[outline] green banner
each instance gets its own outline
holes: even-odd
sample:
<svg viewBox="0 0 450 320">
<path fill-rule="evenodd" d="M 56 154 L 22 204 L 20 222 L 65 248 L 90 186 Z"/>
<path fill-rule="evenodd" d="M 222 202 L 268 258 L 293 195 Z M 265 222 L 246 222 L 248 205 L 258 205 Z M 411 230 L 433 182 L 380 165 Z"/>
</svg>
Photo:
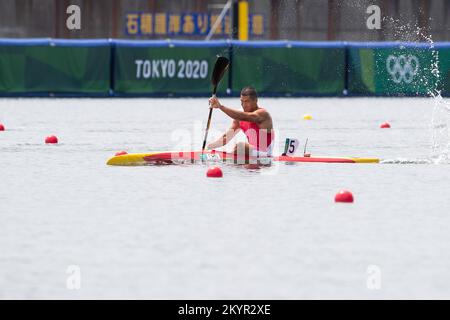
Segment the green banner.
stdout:
<svg viewBox="0 0 450 320">
<path fill-rule="evenodd" d="M 115 49 L 114 76 L 114 92 L 121 94 L 158 94 L 169 95 L 173 94 L 188 95 L 210 95 L 212 91 L 211 77 L 217 55 L 229 57 L 229 48 L 224 41 L 223 45 L 217 46 L 197 45 L 188 46 L 166 45 L 162 46 L 146 45 L 135 46 L 131 45 L 117 45 Z M 218 94 L 224 95 L 228 86 L 228 78 L 229 72 L 226 72 L 218 87 Z"/>
<path fill-rule="evenodd" d="M 304 47 L 256 47 L 235 45 L 233 49 L 233 92 L 239 92 L 244 86 L 253 86 L 260 93 L 292 95 L 341 95 L 345 87 L 345 46 L 324 48 Z"/>
<path fill-rule="evenodd" d="M 110 49 L 109 45 L 90 47 L 68 46 L 48 46 L 44 45 L 34 46 L 6 45 L 0 47 L 0 93 L 71 93 L 94 94 L 108 94 L 110 85 Z"/>
<path fill-rule="evenodd" d="M 394 48 L 366 48 L 350 47 L 348 52 L 349 56 L 348 63 L 348 85 L 349 93 L 357 94 L 394 95 L 428 95 L 435 90 L 443 90 L 444 93 L 450 93 L 450 49 L 444 49 L 401 47 Z"/>
<path fill-rule="evenodd" d="M 237 95 L 244 86 L 254 86 L 260 94 L 275 95 L 322 95 L 341 96 L 346 88 L 351 95 L 428 95 L 437 90 L 446 95 L 450 95 L 450 47 L 448 43 L 438 43 L 433 46 L 425 43 L 367 43 L 267 41 L 255 42 L 227 41 L 186 41 L 70 40 L 28 39 L 0 39 L 0 95 L 58 94 L 93 95 L 164 95 L 195 96 L 212 94 L 211 75 L 217 55 L 231 58 L 231 66 L 219 85 L 218 94 L 222 96 L 231 93 Z"/>
</svg>

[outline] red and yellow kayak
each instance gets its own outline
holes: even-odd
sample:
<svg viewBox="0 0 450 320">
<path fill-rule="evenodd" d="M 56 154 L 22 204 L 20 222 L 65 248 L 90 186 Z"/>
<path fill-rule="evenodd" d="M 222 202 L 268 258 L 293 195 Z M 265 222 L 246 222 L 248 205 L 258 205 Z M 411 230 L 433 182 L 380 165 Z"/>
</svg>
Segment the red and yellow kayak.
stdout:
<svg viewBox="0 0 450 320">
<path fill-rule="evenodd" d="M 203 156 L 201 151 L 166 151 L 145 153 L 127 154 L 112 157 L 107 162 L 108 165 L 124 166 L 133 166 L 161 164 L 193 163 L 202 161 L 209 162 L 228 162 L 240 164 L 251 163 L 265 163 L 274 161 L 290 163 L 303 162 L 328 163 L 379 163 L 379 158 L 373 158 L 341 157 L 319 156 L 278 156 L 261 158 L 255 157 L 240 157 L 235 154 L 212 150 L 213 151 L 204 151 Z"/>
</svg>

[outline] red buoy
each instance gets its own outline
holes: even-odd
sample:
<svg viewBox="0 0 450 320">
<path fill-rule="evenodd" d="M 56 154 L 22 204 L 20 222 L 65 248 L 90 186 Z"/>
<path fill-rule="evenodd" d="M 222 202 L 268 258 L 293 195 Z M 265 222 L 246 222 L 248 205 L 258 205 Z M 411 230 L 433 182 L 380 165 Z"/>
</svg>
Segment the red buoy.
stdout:
<svg viewBox="0 0 450 320">
<path fill-rule="evenodd" d="M 0 123 L 0 131 L 5 131 L 5 129 L 4 125 Z"/>
<path fill-rule="evenodd" d="M 354 200 L 353 196 L 351 192 L 346 190 L 340 190 L 335 196 L 335 202 L 341 202 L 352 203 Z"/>
<path fill-rule="evenodd" d="M 390 128 L 391 127 L 389 123 L 387 122 L 385 122 L 381 124 L 380 127 L 381 128 Z"/>
<path fill-rule="evenodd" d="M 48 144 L 54 144 L 58 143 L 58 138 L 56 136 L 52 135 L 47 137 L 46 136 L 45 143 Z"/>
<path fill-rule="evenodd" d="M 207 171 L 207 177 L 219 178 L 223 177 L 223 173 L 221 169 L 218 167 L 209 167 Z"/>
<path fill-rule="evenodd" d="M 115 152 L 115 156 L 125 155 L 128 154 L 126 151 L 120 151 L 116 153 Z"/>
</svg>

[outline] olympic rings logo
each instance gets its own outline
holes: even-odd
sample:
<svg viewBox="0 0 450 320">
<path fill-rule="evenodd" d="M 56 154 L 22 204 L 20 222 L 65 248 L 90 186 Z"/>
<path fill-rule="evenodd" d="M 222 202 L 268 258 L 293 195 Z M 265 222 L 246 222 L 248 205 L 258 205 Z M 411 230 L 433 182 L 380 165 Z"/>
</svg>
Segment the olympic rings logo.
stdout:
<svg viewBox="0 0 450 320">
<path fill-rule="evenodd" d="M 396 83 L 400 83 L 403 81 L 408 84 L 412 82 L 414 77 L 418 73 L 419 67 L 419 62 L 417 57 L 413 55 L 407 55 L 409 56 L 401 55 L 397 57 L 393 55 L 389 55 L 386 61 L 386 65 L 388 73 L 392 76 L 393 81 Z"/>
</svg>

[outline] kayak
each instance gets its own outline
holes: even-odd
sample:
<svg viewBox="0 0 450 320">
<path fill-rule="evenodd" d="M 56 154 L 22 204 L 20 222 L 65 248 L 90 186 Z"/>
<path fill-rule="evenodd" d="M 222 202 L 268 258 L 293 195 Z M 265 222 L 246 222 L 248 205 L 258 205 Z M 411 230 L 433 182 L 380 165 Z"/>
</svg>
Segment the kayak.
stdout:
<svg viewBox="0 0 450 320">
<path fill-rule="evenodd" d="M 133 166 L 167 164 L 171 164 L 205 162 L 229 162 L 239 164 L 246 164 L 250 163 L 265 164 L 270 163 L 273 161 L 277 162 L 294 163 L 306 162 L 319 163 L 378 163 L 380 159 L 376 158 L 338 157 L 304 155 L 306 156 L 289 156 L 259 157 L 244 157 L 233 154 L 220 151 L 211 150 L 202 152 L 200 151 L 165 151 L 145 153 L 125 154 L 112 157 L 107 162 L 108 165 L 124 166 Z"/>
</svg>

